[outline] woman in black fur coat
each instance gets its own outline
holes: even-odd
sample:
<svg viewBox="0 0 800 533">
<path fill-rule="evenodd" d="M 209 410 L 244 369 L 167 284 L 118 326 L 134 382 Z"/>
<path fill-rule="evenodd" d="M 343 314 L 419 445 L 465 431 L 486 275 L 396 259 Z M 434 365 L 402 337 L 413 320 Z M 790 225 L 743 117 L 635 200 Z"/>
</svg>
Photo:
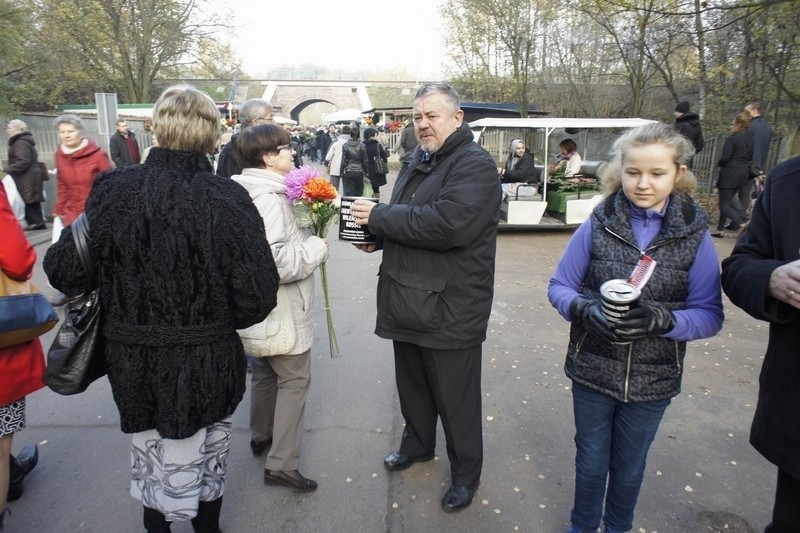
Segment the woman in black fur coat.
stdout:
<svg viewBox="0 0 800 533">
<path fill-rule="evenodd" d="M 209 96 L 191 87 L 177 86 L 165 90 L 153 109 L 153 129 L 159 140 L 143 165 L 133 165 L 100 174 L 86 202 L 85 211 L 90 227 L 90 250 L 103 310 L 104 353 L 113 395 L 119 410 L 122 432 L 133 434 L 131 492 L 144 505 L 144 523 L 147 531 L 169 531 L 169 522 L 190 519 L 196 531 L 217 532 L 231 433 L 230 418 L 245 392 L 246 362 L 237 330 L 262 321 L 275 306 L 279 278 L 260 216 L 243 186 L 214 175 L 210 157 L 219 136 L 217 108 Z M 91 290 L 78 259 L 71 232 L 66 230 L 48 252 L 43 265 L 52 285 L 70 296 Z"/>
</svg>

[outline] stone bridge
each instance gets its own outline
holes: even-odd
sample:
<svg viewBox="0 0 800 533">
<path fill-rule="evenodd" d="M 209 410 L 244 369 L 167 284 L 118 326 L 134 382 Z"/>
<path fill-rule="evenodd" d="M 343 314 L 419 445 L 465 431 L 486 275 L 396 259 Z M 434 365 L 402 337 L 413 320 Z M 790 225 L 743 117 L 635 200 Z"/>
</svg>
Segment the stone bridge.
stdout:
<svg viewBox="0 0 800 533">
<path fill-rule="evenodd" d="M 366 88 L 372 84 L 368 82 L 289 81 L 269 81 L 261 83 L 266 86 L 262 98 L 280 107 L 285 115 L 294 120 L 299 122 L 300 113 L 307 107 L 317 102 L 326 102 L 336 106 L 337 110 L 346 109 L 353 109 L 364 110 L 371 109 L 373 106 Z"/>
</svg>

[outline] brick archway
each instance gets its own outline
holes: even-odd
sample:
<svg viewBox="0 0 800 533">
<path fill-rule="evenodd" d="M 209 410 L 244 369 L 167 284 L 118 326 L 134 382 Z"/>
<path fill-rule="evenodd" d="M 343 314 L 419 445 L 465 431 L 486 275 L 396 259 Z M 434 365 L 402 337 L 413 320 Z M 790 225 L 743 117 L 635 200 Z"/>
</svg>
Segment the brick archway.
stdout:
<svg viewBox="0 0 800 533">
<path fill-rule="evenodd" d="M 366 88 L 372 85 L 367 82 L 294 81 L 268 81 L 261 83 L 266 86 L 262 97 L 273 104 L 281 107 L 284 113 L 294 120 L 299 121 L 300 113 L 307 107 L 315 103 L 322 102 L 332 104 L 338 110 L 350 108 L 362 110 L 373 108 Z"/>
</svg>

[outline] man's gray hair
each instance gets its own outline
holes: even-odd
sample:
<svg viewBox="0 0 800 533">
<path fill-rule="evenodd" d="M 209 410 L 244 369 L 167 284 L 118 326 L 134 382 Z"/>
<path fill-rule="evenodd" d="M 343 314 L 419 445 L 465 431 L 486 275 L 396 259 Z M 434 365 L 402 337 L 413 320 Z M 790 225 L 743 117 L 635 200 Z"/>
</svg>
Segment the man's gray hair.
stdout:
<svg viewBox="0 0 800 533">
<path fill-rule="evenodd" d="M 433 82 L 422 85 L 418 90 L 415 96 L 415 100 L 426 97 L 433 94 L 443 94 L 445 105 L 454 113 L 460 109 L 460 101 L 459 96 L 456 90 L 448 84 L 443 82 Z"/>
<path fill-rule="evenodd" d="M 263 99 L 250 99 L 243 103 L 239 111 L 239 120 L 243 129 L 252 125 L 253 121 L 263 117 L 265 108 L 272 112 L 272 107 L 269 102 Z"/>
</svg>

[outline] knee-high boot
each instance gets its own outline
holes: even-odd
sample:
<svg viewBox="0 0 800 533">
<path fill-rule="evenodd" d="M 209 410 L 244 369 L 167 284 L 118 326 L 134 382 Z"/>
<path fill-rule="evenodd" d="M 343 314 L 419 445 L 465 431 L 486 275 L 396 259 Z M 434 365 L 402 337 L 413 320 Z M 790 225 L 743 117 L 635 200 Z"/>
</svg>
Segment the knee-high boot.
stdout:
<svg viewBox="0 0 800 533">
<path fill-rule="evenodd" d="M 143 518 L 143 523 L 147 532 L 152 533 L 167 533 L 171 532 L 170 522 L 166 520 L 164 514 L 154 509 L 146 507 L 143 507 L 144 511 Z"/>
<path fill-rule="evenodd" d="M 222 496 L 215 500 L 207 502 L 200 501 L 198 507 L 198 512 L 195 518 L 191 520 L 192 525 L 196 533 L 221 533 L 219 526 L 219 520 L 223 498 Z"/>
</svg>

